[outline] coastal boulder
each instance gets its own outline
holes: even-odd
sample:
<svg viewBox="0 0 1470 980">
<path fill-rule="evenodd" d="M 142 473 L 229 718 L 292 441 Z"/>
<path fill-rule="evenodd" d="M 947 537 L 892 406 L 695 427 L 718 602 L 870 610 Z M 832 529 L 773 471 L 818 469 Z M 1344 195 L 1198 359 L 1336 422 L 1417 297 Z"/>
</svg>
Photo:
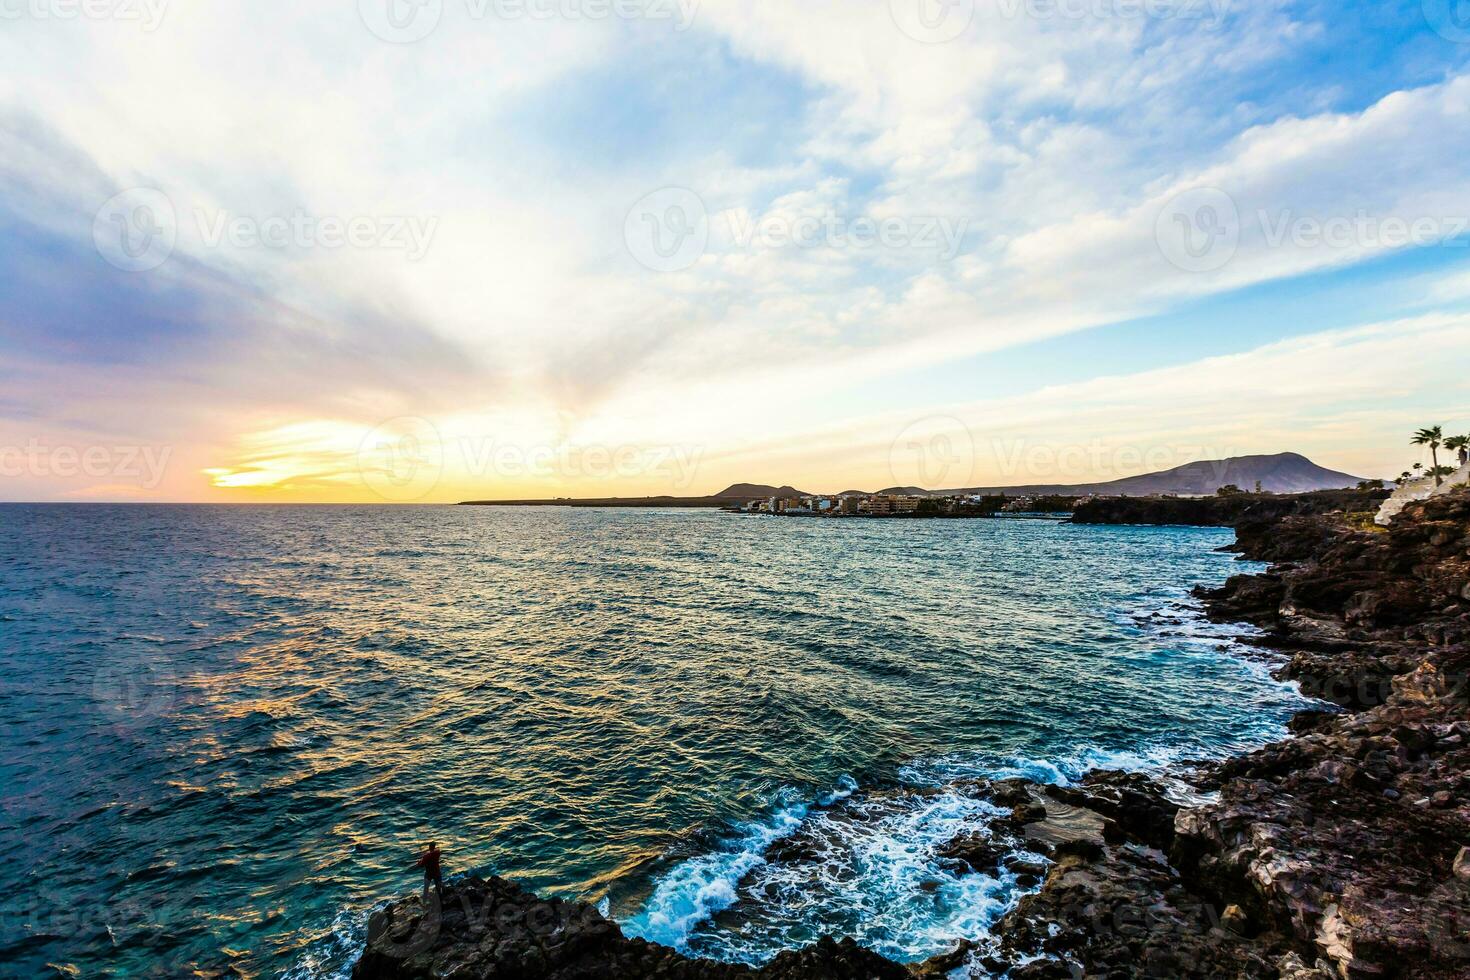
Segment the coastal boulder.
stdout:
<svg viewBox="0 0 1470 980">
<path fill-rule="evenodd" d="M 351 980 L 655 980 L 905 980 L 908 970 L 848 940 L 824 938 L 809 948 L 784 952 L 761 969 L 686 957 L 671 949 L 624 936 L 618 927 L 587 904 L 540 898 L 503 878 L 468 876 L 448 884 L 442 895 L 412 896 L 391 904 L 370 916 L 366 948 L 353 969 Z"/>
</svg>

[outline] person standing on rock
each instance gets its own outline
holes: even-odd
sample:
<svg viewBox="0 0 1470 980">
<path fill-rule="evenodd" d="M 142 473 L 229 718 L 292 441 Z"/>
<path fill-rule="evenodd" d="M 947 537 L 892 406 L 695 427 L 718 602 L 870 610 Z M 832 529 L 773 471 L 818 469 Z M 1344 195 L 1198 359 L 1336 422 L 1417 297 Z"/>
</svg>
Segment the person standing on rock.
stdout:
<svg viewBox="0 0 1470 980">
<path fill-rule="evenodd" d="M 442 852 L 438 849 L 437 842 L 429 842 L 425 850 L 419 856 L 412 868 L 422 868 L 424 872 L 424 880 L 423 893 L 427 896 L 431 882 L 441 899 L 443 887 L 442 882 L 441 864 Z"/>
</svg>

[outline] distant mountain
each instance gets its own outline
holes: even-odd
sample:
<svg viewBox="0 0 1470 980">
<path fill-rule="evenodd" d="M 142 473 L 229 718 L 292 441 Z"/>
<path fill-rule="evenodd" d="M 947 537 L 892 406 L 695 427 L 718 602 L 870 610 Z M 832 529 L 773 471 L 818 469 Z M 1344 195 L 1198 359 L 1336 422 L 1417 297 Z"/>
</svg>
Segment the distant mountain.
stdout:
<svg viewBox="0 0 1470 980">
<path fill-rule="evenodd" d="M 1275 493 L 1294 493 L 1354 487 L 1363 478 L 1321 467 L 1298 453 L 1281 453 L 1272 455 L 1256 455 L 1190 463 L 1164 471 L 1100 483 L 1069 485 L 1056 484 L 1008 487 L 965 488 L 937 493 L 980 493 L 1020 495 L 1052 494 L 1122 496 L 1146 496 L 1164 494 L 1213 495 L 1223 486 L 1234 485 L 1248 492 L 1259 482 L 1263 490 Z"/>
<path fill-rule="evenodd" d="M 813 495 L 803 491 L 798 490 L 788 485 L 780 487 L 765 485 L 745 483 L 737 483 L 712 496 L 719 498 L 741 498 L 754 499 L 775 497 L 794 498 Z"/>
<path fill-rule="evenodd" d="M 1250 492 L 1258 481 L 1263 489 L 1277 494 L 1351 488 L 1362 478 L 1320 467 L 1299 454 L 1285 453 L 1196 462 L 1155 473 L 1106 482 L 1074 485 L 1057 484 L 1003 487 L 983 487 L 930 491 L 915 487 L 893 487 L 878 493 L 919 496 L 936 496 L 966 493 L 1019 496 L 1056 495 L 1149 496 L 1165 494 L 1212 495 L 1222 486 L 1233 485 Z M 721 507 L 737 502 L 777 497 L 789 499 L 814 495 L 787 485 L 779 487 L 761 484 L 737 483 L 716 494 L 705 497 L 592 498 L 584 499 L 466 501 L 471 504 L 532 505 L 598 507 Z M 849 491 L 841 495 L 867 495 L 862 491 Z"/>
</svg>

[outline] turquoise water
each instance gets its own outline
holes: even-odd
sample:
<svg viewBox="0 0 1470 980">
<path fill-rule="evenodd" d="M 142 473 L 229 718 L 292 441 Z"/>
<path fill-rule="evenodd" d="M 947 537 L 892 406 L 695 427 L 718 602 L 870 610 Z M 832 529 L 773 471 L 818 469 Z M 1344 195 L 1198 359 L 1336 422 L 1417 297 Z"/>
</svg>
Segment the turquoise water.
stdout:
<svg viewBox="0 0 1470 980">
<path fill-rule="evenodd" d="M 462 508 L 0 506 L 1 959 L 7 975 L 145 975 L 340 976 L 352 960 L 367 909 L 418 884 L 407 867 L 421 840 L 440 840 L 449 872 L 493 869 L 546 892 L 604 902 L 628 931 L 703 954 L 755 961 L 826 931 L 848 932 L 895 959 L 919 959 L 983 929 L 1016 897 L 1016 882 L 937 866 L 931 848 L 985 818 L 989 804 L 941 788 L 956 775 L 1007 771 L 1067 780 L 1095 765 L 1145 766 L 1226 752 L 1276 736 L 1301 699 L 1231 651 L 1232 632 L 1200 623 L 1185 599 L 1190 585 L 1218 582 L 1242 566 L 1216 551 L 1232 534 L 1215 529 L 1083 527 L 1028 521 L 905 522 L 784 520 L 688 511 Z M 807 840 L 808 861 L 767 859 L 773 841 Z"/>
</svg>

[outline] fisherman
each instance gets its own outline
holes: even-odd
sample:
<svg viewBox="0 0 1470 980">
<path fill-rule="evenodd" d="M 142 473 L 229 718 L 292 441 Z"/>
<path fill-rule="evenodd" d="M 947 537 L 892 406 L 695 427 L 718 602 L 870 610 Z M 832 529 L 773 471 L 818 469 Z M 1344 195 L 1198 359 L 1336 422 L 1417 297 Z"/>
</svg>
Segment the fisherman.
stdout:
<svg viewBox="0 0 1470 980">
<path fill-rule="evenodd" d="M 427 896 L 430 884 L 434 886 L 437 894 L 442 898 L 443 887 L 441 869 L 441 862 L 442 854 L 436 842 L 429 842 L 425 851 L 420 854 L 413 868 L 423 868 L 424 874 L 424 895 Z"/>
</svg>

